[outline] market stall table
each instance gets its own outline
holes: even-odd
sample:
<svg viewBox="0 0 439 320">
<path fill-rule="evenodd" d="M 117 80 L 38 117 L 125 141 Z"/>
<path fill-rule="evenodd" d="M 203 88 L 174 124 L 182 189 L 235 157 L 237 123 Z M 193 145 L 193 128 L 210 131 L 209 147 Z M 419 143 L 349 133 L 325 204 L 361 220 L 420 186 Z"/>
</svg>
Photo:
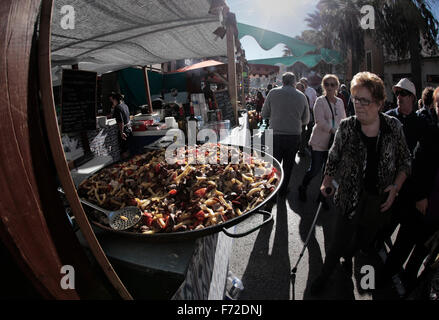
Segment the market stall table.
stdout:
<svg viewBox="0 0 439 320">
<path fill-rule="evenodd" d="M 221 232 L 195 239 L 161 242 L 125 236 L 103 230 L 93 225 L 96 236 L 105 253 L 113 265 L 119 276 L 134 299 L 164 299 L 187 300 L 220 300 L 224 298 L 225 289 L 229 258 L 233 245 L 233 239 Z M 230 135 L 224 142 L 244 145 L 247 138 L 247 123 L 245 115 L 239 119 L 240 126 L 231 130 Z M 164 143 L 169 142 L 163 135 L 147 146 L 143 146 L 144 149 L 160 147 Z M 77 235 L 82 245 L 87 248 L 87 244 L 79 229 Z M 227 231 L 234 234 L 235 227 L 231 227 Z M 97 170 L 90 170 L 90 175 Z M 83 166 L 82 171 L 86 170 Z"/>
<path fill-rule="evenodd" d="M 133 133 L 132 142 L 130 147 L 130 151 L 134 154 L 139 154 L 144 152 L 144 148 L 149 145 L 161 138 L 167 135 L 168 130 L 170 129 L 165 129 L 163 130 L 154 130 L 138 131 L 134 131 Z"/>
</svg>

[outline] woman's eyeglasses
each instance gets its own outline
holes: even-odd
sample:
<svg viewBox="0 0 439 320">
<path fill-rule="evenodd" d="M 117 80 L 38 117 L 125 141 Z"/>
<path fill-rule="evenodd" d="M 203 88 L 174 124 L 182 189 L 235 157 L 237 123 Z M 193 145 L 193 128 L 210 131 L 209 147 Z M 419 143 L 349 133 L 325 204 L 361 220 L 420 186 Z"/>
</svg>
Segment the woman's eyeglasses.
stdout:
<svg viewBox="0 0 439 320">
<path fill-rule="evenodd" d="M 399 94 L 400 95 L 403 97 L 407 96 L 411 94 L 409 91 L 405 90 L 397 90 L 395 91 L 395 95 L 397 98 Z"/>
<path fill-rule="evenodd" d="M 337 87 L 337 83 L 330 83 L 324 82 L 324 86 L 327 87 Z"/>
<path fill-rule="evenodd" d="M 363 98 L 359 98 L 354 96 L 352 96 L 352 100 L 355 104 L 359 103 L 362 106 L 369 106 L 373 101 Z"/>
</svg>

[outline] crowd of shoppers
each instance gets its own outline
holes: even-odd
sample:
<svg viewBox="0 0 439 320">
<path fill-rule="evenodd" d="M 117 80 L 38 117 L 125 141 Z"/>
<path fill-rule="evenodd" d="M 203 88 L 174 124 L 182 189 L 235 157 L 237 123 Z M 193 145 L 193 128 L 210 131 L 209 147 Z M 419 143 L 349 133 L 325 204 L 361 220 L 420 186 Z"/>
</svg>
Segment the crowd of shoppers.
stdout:
<svg viewBox="0 0 439 320">
<path fill-rule="evenodd" d="M 285 178 L 281 191 L 282 196 L 286 195 L 296 152 L 306 150 L 304 146 L 308 145 L 311 151 L 311 164 L 298 188 L 299 200 L 307 201 L 307 189 L 312 179 L 322 174 L 320 198 L 332 198 L 337 215 L 335 231 L 320 274 L 312 283 L 311 293 L 317 294 L 324 289 L 334 269 L 340 263 L 347 272 L 352 272 L 352 259 L 359 250 L 385 250 L 384 267 L 378 278 L 378 286 L 385 285 L 398 277 L 404 290 L 401 296 L 406 297 L 413 291 L 419 280 L 418 274 L 426 257 L 433 254 L 426 244 L 439 237 L 439 124 L 438 120 L 439 102 L 439 88 L 426 87 L 423 91 L 418 103 L 415 85 L 407 78 L 401 79 L 391 88 L 398 104 L 391 109 L 386 102 L 386 92 L 384 82 L 375 74 L 368 72 L 359 72 L 351 81 L 350 88 L 340 83 L 337 76 L 329 74 L 323 77 L 321 84 L 323 91 L 321 96 L 314 95 L 316 90 L 310 91 L 306 78 L 296 84 L 294 75 L 285 73 L 283 86 L 269 91 L 262 108 L 262 117 L 271 119 L 270 126 L 274 131 L 274 157 L 284 164 Z M 387 252 L 384 242 L 400 225 L 395 241 Z M 306 136 L 307 129 L 313 129 L 310 135 Z"/>
</svg>

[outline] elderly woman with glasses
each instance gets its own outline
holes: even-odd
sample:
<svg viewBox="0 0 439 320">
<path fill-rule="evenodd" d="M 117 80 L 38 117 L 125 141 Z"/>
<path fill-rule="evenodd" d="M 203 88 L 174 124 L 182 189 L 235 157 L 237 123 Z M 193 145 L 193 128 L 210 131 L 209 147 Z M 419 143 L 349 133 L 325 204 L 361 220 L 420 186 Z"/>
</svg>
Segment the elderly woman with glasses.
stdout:
<svg viewBox="0 0 439 320">
<path fill-rule="evenodd" d="M 318 97 L 315 103 L 313 112 L 315 121 L 309 143 L 312 149 L 311 154 L 311 164 L 302 181 L 302 183 L 299 187 L 299 199 L 305 202 L 307 199 L 306 191 L 308 186 L 313 178 L 320 173 L 327 159 L 329 149 L 332 143 L 331 138 L 335 133 L 342 119 L 346 117 L 344 103 L 340 98 L 336 97 L 339 86 L 339 80 L 336 75 L 328 74 L 322 80 L 322 85 L 324 92 L 322 96 Z"/>
<path fill-rule="evenodd" d="M 321 273 L 313 283 L 311 290 L 314 295 L 322 290 L 340 258 L 344 257 L 343 267 L 350 273 L 352 272 L 352 258 L 358 250 L 368 248 L 380 227 L 388 221 L 390 208 L 411 169 L 411 155 L 404 137 L 401 124 L 398 120 L 380 112 L 384 104 L 385 98 L 385 90 L 383 81 L 376 75 L 368 72 L 362 72 L 355 75 L 351 83 L 351 92 L 356 115 L 342 121 L 336 133 L 334 143 L 330 150 L 321 189 L 322 194 L 326 197 L 334 194 L 334 202 L 338 212 L 333 241 L 327 253 L 324 265 Z M 338 189 L 334 188 L 338 183 Z M 331 190 L 328 194 L 325 190 Z M 337 184 L 333 183 L 336 179 Z"/>
</svg>

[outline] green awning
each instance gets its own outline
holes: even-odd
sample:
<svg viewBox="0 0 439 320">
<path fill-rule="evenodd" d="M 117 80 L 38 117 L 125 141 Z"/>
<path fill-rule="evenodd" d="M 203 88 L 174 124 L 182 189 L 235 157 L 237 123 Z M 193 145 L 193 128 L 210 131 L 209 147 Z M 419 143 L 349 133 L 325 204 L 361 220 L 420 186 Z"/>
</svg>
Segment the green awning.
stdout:
<svg viewBox="0 0 439 320">
<path fill-rule="evenodd" d="M 334 50 L 322 48 L 320 50 L 320 54 L 323 60 L 328 63 L 333 64 L 339 64 L 343 62 L 343 59 L 340 53 L 340 52 Z"/>
<path fill-rule="evenodd" d="M 295 57 L 291 56 L 285 57 L 269 58 L 265 59 L 249 60 L 248 63 L 251 64 L 256 64 L 271 65 L 273 66 L 281 64 L 288 67 L 300 62 L 307 66 L 308 68 L 312 68 L 322 61 L 325 61 L 321 54 L 315 54 L 313 55 L 307 55 L 300 57 Z"/>
<path fill-rule="evenodd" d="M 238 38 L 241 39 L 247 35 L 253 37 L 263 49 L 268 50 L 281 43 L 285 44 L 291 51 L 294 56 L 300 56 L 304 55 L 309 52 L 315 51 L 317 47 L 297 39 L 283 35 L 279 33 L 267 30 L 242 23 L 237 23 L 238 31 Z"/>
<path fill-rule="evenodd" d="M 248 63 L 255 64 L 262 64 L 271 65 L 282 64 L 287 66 L 291 66 L 295 63 L 300 62 L 311 68 L 315 66 L 320 62 L 323 61 L 329 64 L 339 64 L 343 62 L 341 54 L 337 51 L 324 48 L 320 48 L 297 39 L 264 29 L 241 23 L 237 23 L 239 40 L 240 39 L 247 35 L 252 36 L 264 50 L 269 50 L 281 43 L 285 44 L 292 52 L 293 56 L 275 58 L 252 60 Z"/>
</svg>

